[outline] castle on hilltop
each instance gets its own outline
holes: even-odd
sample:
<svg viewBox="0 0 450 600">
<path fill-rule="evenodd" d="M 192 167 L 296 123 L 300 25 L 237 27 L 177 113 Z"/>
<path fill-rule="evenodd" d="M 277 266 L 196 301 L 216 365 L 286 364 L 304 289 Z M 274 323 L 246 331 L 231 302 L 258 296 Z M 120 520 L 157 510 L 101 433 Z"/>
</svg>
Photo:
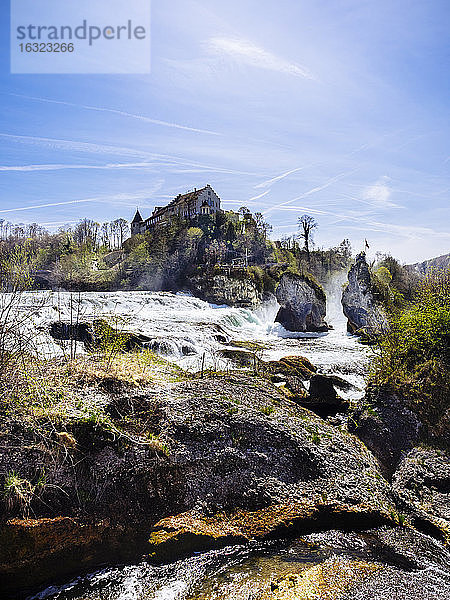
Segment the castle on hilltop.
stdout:
<svg viewBox="0 0 450 600">
<path fill-rule="evenodd" d="M 204 188 L 198 190 L 196 189 L 183 195 L 180 194 L 165 207 L 155 207 L 154 211 L 148 219 L 144 220 L 138 209 L 131 224 L 131 235 L 144 233 L 157 225 L 162 225 L 166 224 L 175 217 L 189 220 L 201 215 L 211 215 L 221 210 L 221 200 L 208 183 Z"/>
</svg>

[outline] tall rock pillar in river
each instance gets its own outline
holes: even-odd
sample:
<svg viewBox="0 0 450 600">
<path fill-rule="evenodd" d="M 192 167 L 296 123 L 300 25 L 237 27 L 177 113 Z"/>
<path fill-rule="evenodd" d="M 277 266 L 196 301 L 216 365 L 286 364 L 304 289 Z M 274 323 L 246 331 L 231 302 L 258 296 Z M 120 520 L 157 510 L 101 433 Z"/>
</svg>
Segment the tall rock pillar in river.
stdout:
<svg viewBox="0 0 450 600">
<path fill-rule="evenodd" d="M 385 313 L 382 307 L 376 303 L 374 292 L 374 287 L 372 279 L 366 259 L 366 254 L 363 252 L 357 256 L 355 261 L 348 274 L 348 284 L 343 292 L 342 299 L 342 305 L 344 314 L 347 318 L 347 329 L 349 333 L 361 335 L 363 333 L 372 336 L 386 329 L 387 325 L 387 321 Z"/>
<path fill-rule="evenodd" d="M 328 327 L 324 320 L 326 313 L 326 295 L 322 288 L 307 277 L 288 272 L 283 274 L 275 292 L 277 300 L 281 307 L 276 317 L 275 321 L 281 323 L 286 330 L 296 332 L 321 332 L 328 331 Z"/>
</svg>

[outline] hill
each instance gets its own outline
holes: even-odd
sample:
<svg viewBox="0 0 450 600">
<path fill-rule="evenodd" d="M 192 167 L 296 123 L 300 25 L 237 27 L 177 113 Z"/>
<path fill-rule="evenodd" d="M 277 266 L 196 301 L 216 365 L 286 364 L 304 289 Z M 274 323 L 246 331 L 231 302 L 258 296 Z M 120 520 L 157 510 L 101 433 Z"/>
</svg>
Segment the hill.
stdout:
<svg viewBox="0 0 450 600">
<path fill-rule="evenodd" d="M 450 253 L 424 261 L 420 263 L 416 263 L 411 266 L 416 270 L 424 274 L 428 273 L 432 269 L 444 269 L 450 267 Z"/>
</svg>

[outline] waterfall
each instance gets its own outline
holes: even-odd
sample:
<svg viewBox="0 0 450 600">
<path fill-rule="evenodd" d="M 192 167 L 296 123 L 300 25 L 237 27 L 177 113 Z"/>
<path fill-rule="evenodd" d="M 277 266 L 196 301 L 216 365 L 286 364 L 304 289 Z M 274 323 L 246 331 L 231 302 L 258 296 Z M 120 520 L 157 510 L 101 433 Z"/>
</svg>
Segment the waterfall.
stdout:
<svg viewBox="0 0 450 600">
<path fill-rule="evenodd" d="M 346 331 L 346 318 L 343 313 L 341 301 L 343 288 L 347 282 L 347 271 L 342 271 L 331 276 L 331 277 L 324 287 L 327 298 L 327 311 L 326 320 L 329 325 L 332 325 L 335 330 L 340 331 Z"/>
</svg>

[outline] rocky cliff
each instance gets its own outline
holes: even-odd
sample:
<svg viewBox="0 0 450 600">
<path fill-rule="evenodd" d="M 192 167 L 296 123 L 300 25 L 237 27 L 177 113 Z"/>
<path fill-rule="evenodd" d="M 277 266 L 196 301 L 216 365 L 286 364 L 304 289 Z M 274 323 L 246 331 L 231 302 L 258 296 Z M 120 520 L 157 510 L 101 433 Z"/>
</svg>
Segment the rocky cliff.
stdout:
<svg viewBox="0 0 450 600">
<path fill-rule="evenodd" d="M 275 320 L 283 325 L 288 331 L 301 332 L 320 332 L 327 331 L 328 327 L 324 320 L 326 313 L 326 297 L 321 287 L 310 279 L 304 276 L 288 272 L 283 274 L 275 292 L 277 300 L 281 307 Z"/>
<path fill-rule="evenodd" d="M 225 304 L 229 306 L 245 307 L 254 308 L 260 303 L 262 296 L 255 283 L 252 279 L 244 274 L 237 275 L 222 273 L 208 276 L 195 276 L 191 278 L 188 283 L 189 288 L 194 295 L 205 301 L 220 305 Z"/>
<path fill-rule="evenodd" d="M 385 330 L 387 323 L 386 317 L 382 307 L 376 301 L 374 293 L 374 287 L 364 251 L 358 255 L 348 274 L 348 284 L 343 292 L 342 299 L 343 311 L 348 320 L 347 327 L 348 331 L 353 334 L 365 334 L 369 336 L 375 335 L 379 332 Z"/>
<path fill-rule="evenodd" d="M 269 362 L 271 377 L 238 371 L 201 378 L 189 375 L 159 359 L 152 365 L 152 384 L 117 386 L 109 377 L 92 385 L 85 384 L 72 390 L 74 398 L 55 396 L 50 412 L 37 412 L 29 422 L 5 410 L 0 433 L 0 473 L 6 477 L 0 511 L 0 588 L 8 599 L 23 597 L 38 586 L 108 562 L 127 561 L 146 555 L 158 560 L 172 560 L 195 551 L 327 529 L 360 529 L 402 523 L 406 520 L 427 533 L 445 539 L 449 532 L 448 500 L 450 495 L 448 457 L 443 449 L 418 448 L 420 426 L 400 403 L 392 407 L 388 396 L 381 400 L 377 396 L 350 419 L 355 435 L 348 432 L 343 421 L 326 421 L 300 405 L 302 394 L 285 393 L 279 377 L 293 390 L 297 380 L 317 377 L 314 366 L 298 356 Z"/>
</svg>

